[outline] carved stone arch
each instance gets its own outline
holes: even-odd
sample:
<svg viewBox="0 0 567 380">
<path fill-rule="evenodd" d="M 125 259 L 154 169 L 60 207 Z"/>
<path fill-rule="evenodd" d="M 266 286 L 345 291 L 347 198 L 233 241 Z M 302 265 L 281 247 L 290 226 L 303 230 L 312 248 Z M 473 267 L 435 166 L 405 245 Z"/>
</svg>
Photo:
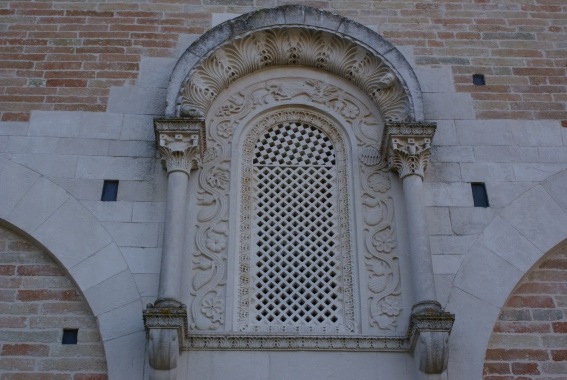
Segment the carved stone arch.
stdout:
<svg viewBox="0 0 567 380">
<path fill-rule="evenodd" d="M 379 108 L 385 121 L 419 121 L 423 119 L 423 112 L 420 86 L 412 69 L 401 53 L 392 45 L 375 32 L 347 18 L 304 6 L 291 5 L 252 12 L 221 24 L 207 32 L 188 48 L 176 65 L 171 77 L 167 95 L 166 117 L 203 117 L 214 99 L 235 80 L 267 67 L 282 65 L 298 65 L 317 68 L 342 77 L 352 82 L 369 95 Z"/>
<path fill-rule="evenodd" d="M 115 320 L 124 313 L 131 313 L 134 308 L 141 312 L 143 304 L 139 294 L 133 299 L 129 299 L 126 304 L 121 292 L 108 291 L 116 274 L 98 267 L 110 268 L 103 263 L 113 262 L 114 268 L 121 268 L 120 277 L 122 285 L 136 290 L 136 285 L 133 275 L 125 262 L 120 249 L 102 223 L 74 197 L 64 189 L 49 179 L 22 165 L 6 159 L 0 159 L 0 181 L 8 186 L 0 186 L 0 224 L 9 226 L 28 238 L 51 255 L 77 285 L 97 320 L 105 351 L 109 376 L 121 378 L 125 370 L 124 361 L 132 363 L 130 370 L 142 377 L 144 344 L 145 335 L 141 321 L 133 320 L 119 329 L 115 327 Z M 125 345 L 131 349 L 124 350 Z"/>
<path fill-rule="evenodd" d="M 451 336 L 451 353 L 448 369 L 448 377 L 456 376 L 464 380 L 475 380 L 482 376 L 484 357 L 494 326 L 509 297 L 525 274 L 550 252 L 555 252 L 566 243 L 567 205 L 564 195 L 564 190 L 567 185 L 567 170 L 563 170 L 520 195 L 507 206 L 503 208 L 473 244 L 455 278 L 447 306 L 448 310 L 458 315 Z M 461 343 L 467 341 L 467 347 L 463 349 Z M 471 329 L 471 325 L 477 328 Z"/>
</svg>

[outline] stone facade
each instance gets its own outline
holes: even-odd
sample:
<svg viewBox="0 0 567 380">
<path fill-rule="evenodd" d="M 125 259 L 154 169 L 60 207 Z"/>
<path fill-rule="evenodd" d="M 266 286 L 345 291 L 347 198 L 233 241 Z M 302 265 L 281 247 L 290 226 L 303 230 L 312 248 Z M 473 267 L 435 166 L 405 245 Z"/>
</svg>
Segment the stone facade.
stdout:
<svg viewBox="0 0 567 380">
<path fill-rule="evenodd" d="M 555 365 L 515 359 L 498 354 L 515 349 L 512 337 L 498 332 L 514 303 L 537 273 L 552 281 L 554 274 L 537 269 L 549 262 L 560 267 L 554 253 L 567 237 L 567 116 L 565 4 L 561 0 L 497 1 L 300 1 L 295 3 L 320 9 L 284 5 L 280 0 L 153 1 L 148 2 L 0 1 L 0 219 L 9 231 L 23 231 L 60 265 L 48 264 L 59 274 L 66 273 L 77 286 L 75 297 L 84 297 L 96 321 L 104 347 L 109 379 L 149 379 L 175 375 L 163 373 L 173 357 L 178 379 L 268 379 L 359 378 L 475 380 L 484 376 L 539 378 L 548 366 L 564 377 L 561 330 L 557 330 L 559 346 L 544 351 Z M 354 203 L 346 212 L 353 243 L 360 248 L 353 274 L 354 331 L 296 339 L 286 351 L 275 337 L 238 335 L 239 309 L 244 303 L 238 280 L 247 269 L 245 211 L 245 176 L 238 175 L 247 156 L 241 152 L 254 125 L 262 125 L 262 117 L 287 109 L 306 114 L 287 121 L 304 123 L 316 113 L 333 127 L 315 126 L 322 131 L 338 131 L 345 162 L 359 159 L 344 178 Z M 435 126 L 434 135 L 386 138 L 386 124 L 396 122 Z M 252 41 L 280 47 L 258 70 Z M 474 207 L 470 183 L 485 183 L 491 207 Z M 119 180 L 117 202 L 100 201 L 104 180 Z M 436 364 L 428 361 L 431 344 L 438 344 Z M 455 316 L 454 325 L 430 325 L 433 319 L 449 322 L 451 313 Z M 473 74 L 483 74 L 487 85 L 473 85 Z M 545 316 L 564 319 L 560 305 Z M 259 15 L 238 16 L 265 8 L 276 9 Z M 12 369 L 0 367 L 0 378 L 10 378 Z M 94 328 L 93 320 L 84 320 L 78 330 Z M 172 355 L 155 359 L 152 353 L 166 351 Z M 33 369 L 40 372 L 43 359 L 37 357 Z M 13 349 L 2 339 L 2 353 Z M 26 276 L 9 272 L 18 281 Z"/>
</svg>

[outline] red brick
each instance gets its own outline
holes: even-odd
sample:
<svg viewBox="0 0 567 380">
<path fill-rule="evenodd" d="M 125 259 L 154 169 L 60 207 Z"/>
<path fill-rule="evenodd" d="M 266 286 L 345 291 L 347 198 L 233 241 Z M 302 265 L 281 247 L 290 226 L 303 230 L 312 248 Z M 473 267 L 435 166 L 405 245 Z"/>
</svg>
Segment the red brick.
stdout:
<svg viewBox="0 0 567 380">
<path fill-rule="evenodd" d="M 65 274 L 59 267 L 52 265 L 25 265 L 23 266 L 19 266 L 17 271 L 18 275 L 25 276 L 61 276 Z"/>
<path fill-rule="evenodd" d="M 17 300 L 24 302 L 35 301 L 50 300 L 78 301 L 82 299 L 76 290 L 18 290 Z"/>
<path fill-rule="evenodd" d="M 46 85 L 50 87 L 85 87 L 87 86 L 87 82 L 86 80 L 76 79 L 50 79 L 46 81 Z"/>
<path fill-rule="evenodd" d="M 108 379 L 107 375 L 103 374 L 76 374 L 75 376 L 74 374 L 73 380 L 106 380 Z"/>
<path fill-rule="evenodd" d="M 483 373 L 484 375 L 499 374 L 511 374 L 510 368 L 510 364 L 508 363 L 502 363 L 488 362 L 484 364 Z"/>
<path fill-rule="evenodd" d="M 522 333 L 536 333 L 538 334 L 543 333 L 547 333 L 551 332 L 551 326 L 549 323 L 539 322 L 504 322 L 500 321 L 495 324 L 494 332 L 499 332 Z"/>
<path fill-rule="evenodd" d="M 29 121 L 30 117 L 30 115 L 26 113 L 9 112 L 6 112 L 2 113 L 1 121 L 10 121 L 25 122 Z"/>
<path fill-rule="evenodd" d="M 16 266 L 14 265 L 0 265 L 0 276 L 11 276 L 15 274 L 15 270 Z"/>
<path fill-rule="evenodd" d="M 552 325 L 553 332 L 558 333 L 566 333 L 567 335 L 567 322 L 553 322 Z"/>
<path fill-rule="evenodd" d="M 552 350 L 551 352 L 552 360 L 555 361 L 567 361 L 567 350 Z"/>
<path fill-rule="evenodd" d="M 549 360 L 549 356 L 547 350 L 537 349 L 500 349 L 488 348 L 486 355 L 486 359 L 489 360 L 511 361 L 520 360 Z"/>
<path fill-rule="evenodd" d="M 539 296 L 511 296 L 506 305 L 506 306 L 511 307 L 518 307 L 533 308 L 551 308 L 555 307 L 555 305 L 552 297 L 543 295 Z"/>
<path fill-rule="evenodd" d="M 0 353 L 0 355 L 5 356 L 47 356 L 49 353 L 49 346 L 40 344 L 2 344 L 2 350 Z"/>
<path fill-rule="evenodd" d="M 512 368 L 512 373 L 516 375 L 536 375 L 540 374 L 537 363 L 513 363 L 511 364 Z"/>
</svg>

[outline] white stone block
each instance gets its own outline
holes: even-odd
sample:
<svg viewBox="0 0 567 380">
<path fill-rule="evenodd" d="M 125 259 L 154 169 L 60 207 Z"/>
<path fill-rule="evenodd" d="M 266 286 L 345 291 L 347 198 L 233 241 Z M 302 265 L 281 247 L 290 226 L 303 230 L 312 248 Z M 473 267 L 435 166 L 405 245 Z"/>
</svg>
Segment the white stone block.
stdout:
<svg viewBox="0 0 567 380">
<path fill-rule="evenodd" d="M 522 164 L 518 163 L 513 165 L 516 178 L 519 181 L 542 181 L 563 170 L 567 168 L 567 163 L 532 163 Z"/>
<path fill-rule="evenodd" d="M 70 193 L 71 195 L 79 200 L 99 200 L 101 199 L 103 184 L 103 180 L 76 179 L 54 178 L 53 182 L 60 186 Z"/>
<path fill-rule="evenodd" d="M 132 219 L 132 212 L 133 206 L 132 202 L 122 201 L 110 202 L 98 200 L 100 201 L 81 201 L 81 203 L 86 208 L 100 221 L 130 222 Z"/>
<path fill-rule="evenodd" d="M 495 214 L 493 208 L 469 207 L 452 207 L 450 210 L 450 215 L 452 228 L 455 234 L 460 235 L 476 235 L 481 233 L 484 229 L 492 220 Z"/>
<path fill-rule="evenodd" d="M 127 201 L 145 202 L 158 201 L 165 201 L 167 190 L 167 183 L 164 172 L 160 178 L 156 178 L 152 181 L 120 181 L 119 192 L 119 199 Z"/>
<path fill-rule="evenodd" d="M 497 163 L 520 162 L 538 162 L 540 159 L 538 149 L 534 147 L 497 146 L 480 146 L 478 147 L 474 147 L 474 159 L 476 162 Z"/>
<path fill-rule="evenodd" d="M 27 122 L 0 122 L 0 136 L 6 136 L 25 135 L 28 133 L 29 123 Z"/>
<path fill-rule="evenodd" d="M 211 16 L 211 27 L 214 27 L 224 22 L 235 18 L 240 16 L 242 14 L 238 13 L 212 13 Z"/>
<path fill-rule="evenodd" d="M 475 245 L 467 255 L 465 261 L 455 279 L 455 286 L 464 291 L 496 307 L 501 307 L 508 297 L 510 292 L 525 273 L 482 245 Z"/>
<path fill-rule="evenodd" d="M 110 141 L 109 144 L 108 154 L 111 156 L 136 157 L 145 157 L 156 158 L 157 153 L 157 149 L 153 141 L 129 141 L 118 140 L 114 141 Z"/>
<path fill-rule="evenodd" d="M 190 45 L 197 40 L 200 36 L 201 35 L 191 34 L 179 34 L 178 36 L 176 50 L 176 58 L 180 58 Z"/>
<path fill-rule="evenodd" d="M 455 125 L 455 120 L 435 120 L 437 126 L 435 134 L 433 138 L 433 145 L 435 146 L 458 145 L 458 143 Z"/>
<path fill-rule="evenodd" d="M 473 206 L 471 189 L 469 184 L 463 183 L 453 183 L 431 182 L 424 182 L 424 202 L 426 206 Z"/>
<path fill-rule="evenodd" d="M 469 380 L 478 380 L 482 373 L 482 371 L 487 344 L 500 309 L 491 305 L 464 291 L 454 288 L 450 296 L 446 310 L 456 315 L 455 323 L 449 339 L 450 350 L 448 370 L 446 374 L 448 379 Z"/>
<path fill-rule="evenodd" d="M 133 274 L 134 279 L 141 297 L 149 297 L 155 299 L 157 298 L 159 285 L 159 273 L 144 273 L 142 274 Z"/>
<path fill-rule="evenodd" d="M 547 180 L 543 185 L 547 192 L 561 207 L 567 213 L 567 198 L 566 194 L 567 184 L 567 170 L 559 173 Z"/>
<path fill-rule="evenodd" d="M 454 236 L 430 236 L 430 246 L 432 254 L 445 255 L 460 255 L 465 254 L 469 251 L 472 246 L 476 241 L 476 236 L 472 235 L 468 235 L 458 236 L 452 235 Z"/>
<path fill-rule="evenodd" d="M 136 202 L 133 206 L 133 210 L 132 221 L 137 222 L 163 222 L 165 219 L 165 212 L 166 202 Z"/>
<path fill-rule="evenodd" d="M 74 199 L 70 198 L 48 219 L 40 226 L 36 229 L 33 235 L 39 241 L 49 249 L 66 268 L 70 268 L 101 249 L 106 246 L 111 242 L 111 238 L 107 232 L 94 216 Z"/>
<path fill-rule="evenodd" d="M 77 163 L 77 156 L 67 155 L 45 154 L 13 154 L 12 160 L 45 176 L 52 178 L 70 178 L 74 177 Z"/>
<path fill-rule="evenodd" d="M 561 126 L 559 121 L 551 120 L 537 120 L 533 121 L 517 121 L 513 127 L 512 131 L 514 138 L 515 144 L 519 146 L 562 146 Z"/>
<path fill-rule="evenodd" d="M 124 115 L 124 119 L 120 139 L 123 140 L 135 140 L 150 141 L 155 143 L 155 135 L 153 127 L 153 117 L 145 115 L 132 115 L 128 114 Z"/>
<path fill-rule="evenodd" d="M 433 146 L 431 150 L 431 162 L 450 163 L 473 162 L 475 161 L 475 156 L 473 153 L 473 148 L 468 146 Z"/>
<path fill-rule="evenodd" d="M 58 143 L 60 139 L 51 137 L 39 137 L 17 136 L 9 136 L 8 143 L 6 149 L 8 152 L 17 153 L 56 153 Z"/>
<path fill-rule="evenodd" d="M 432 255 L 432 260 L 433 270 L 434 274 L 453 274 L 457 273 L 460 267 L 465 256 L 463 255 Z"/>
<path fill-rule="evenodd" d="M 423 98 L 425 119 L 447 119 L 451 120 L 474 119 L 475 117 L 472 100 L 470 94 L 464 93 L 423 93 Z"/>
<path fill-rule="evenodd" d="M 559 163 L 560 162 L 564 163 L 567 162 L 567 147 L 539 147 L 538 150 L 541 163 L 542 162 L 555 162 Z"/>
<path fill-rule="evenodd" d="M 98 316 L 101 335 L 103 340 L 107 340 L 114 339 L 136 333 L 144 330 L 142 315 L 143 309 L 141 302 L 138 300 L 116 309 L 111 310 Z"/>
<path fill-rule="evenodd" d="M 127 263 L 131 273 L 135 274 L 142 273 L 148 273 L 159 274 L 161 265 L 161 249 L 156 248 L 125 247 L 121 249 L 124 257 Z"/>
<path fill-rule="evenodd" d="M 158 243 L 158 239 L 159 223 L 135 223 L 113 222 L 103 222 L 104 225 L 120 247 L 157 247 Z"/>
<path fill-rule="evenodd" d="M 108 370 L 108 375 L 110 379 L 143 379 L 143 371 L 146 358 L 145 352 L 146 344 L 146 333 L 143 331 L 113 339 L 104 341 L 104 345 Z"/>
<path fill-rule="evenodd" d="M 119 249 L 114 242 L 99 251 L 85 259 L 70 269 L 69 272 L 83 291 L 84 291 L 102 282 L 127 269 L 127 265 Z"/>
<path fill-rule="evenodd" d="M 140 180 L 150 180 L 154 174 L 155 159 L 145 158 L 115 157 L 93 156 L 87 157 L 79 157 L 77 164 L 77 178 L 98 179 Z"/>
<path fill-rule="evenodd" d="M 65 190 L 44 177 L 40 177 L 29 191 L 25 192 L 23 197 L 13 209 L 8 216 L 9 221 L 25 231 L 33 231 L 55 212 L 59 207 L 69 199 L 69 195 Z"/>
<path fill-rule="evenodd" d="M 514 181 L 516 178 L 513 164 L 505 163 L 462 163 L 461 168 L 462 180 L 469 182 L 478 182 L 501 181 Z M 470 184 L 469 186 L 469 192 L 470 190 Z"/>
<path fill-rule="evenodd" d="M 71 137 L 78 137 L 81 129 L 81 118 L 82 112 L 74 111 L 44 111 L 36 110 L 31 112 L 31 115 L 28 135 L 33 136 Z"/>
<path fill-rule="evenodd" d="M 437 297 L 438 303 L 439 301 L 443 308 L 446 308 L 448 301 L 453 281 L 454 277 L 454 274 L 435 274 L 434 279 Z"/>
<path fill-rule="evenodd" d="M 429 182 L 461 182 L 461 171 L 459 163 L 440 163 L 430 162 L 427 166 L 424 181 Z"/>
<path fill-rule="evenodd" d="M 109 141 L 107 140 L 91 138 L 59 138 L 55 152 L 64 155 L 81 155 L 85 156 L 94 155 L 107 155 L 109 150 Z"/>
<path fill-rule="evenodd" d="M 81 112 L 80 137 L 89 138 L 112 139 L 116 139 L 120 137 L 123 119 L 123 115 L 119 113 L 115 114 L 111 113 L 91 112 Z"/>
<path fill-rule="evenodd" d="M 0 159 L 0 216 L 5 217 L 40 177 L 39 174 L 23 166 L 8 160 Z"/>
<path fill-rule="evenodd" d="M 540 186 L 536 186 L 521 196 L 502 212 L 501 216 L 525 237 L 530 242 L 543 252 L 546 252 L 567 237 L 567 214 L 562 209 L 560 205 Z"/>
<path fill-rule="evenodd" d="M 490 205 L 496 207 L 505 206 L 509 204 L 520 195 L 536 184 L 533 182 L 522 182 L 516 181 L 514 182 L 489 182 L 485 183 Z"/>
<path fill-rule="evenodd" d="M 447 66 L 440 68 L 429 68 L 421 67 L 414 69 L 416 75 L 420 83 L 422 91 L 426 93 L 430 92 L 434 93 L 441 92 L 451 93 L 455 92 L 452 69 Z"/>
<path fill-rule="evenodd" d="M 112 87 L 110 93 L 108 104 L 108 111 L 114 113 L 149 115 L 163 115 L 165 111 L 166 90 L 162 89 L 133 87 Z"/>
<path fill-rule="evenodd" d="M 177 61 L 175 58 L 159 57 L 152 57 L 142 56 L 140 64 L 140 72 L 137 84 L 139 87 L 150 88 L 167 88 L 169 83 L 169 78 Z"/>
<path fill-rule="evenodd" d="M 508 120 L 456 120 L 455 123 L 458 141 L 462 145 L 482 146 L 491 145 L 501 146 L 514 144 L 513 136 L 511 132 L 513 121 Z"/>
<path fill-rule="evenodd" d="M 230 351 L 232 352 L 214 351 L 196 351 L 188 354 L 188 369 L 190 369 L 195 379 L 218 379 L 251 380 L 260 380 L 271 379 L 269 375 L 269 369 L 270 361 L 268 352 Z"/>
<path fill-rule="evenodd" d="M 426 212 L 427 228 L 430 235 L 450 235 L 453 233 L 450 220 L 449 211 L 448 207 L 426 207 Z"/>
<path fill-rule="evenodd" d="M 483 245 L 502 258 L 522 271 L 526 273 L 543 254 L 540 250 L 533 245 L 506 221 L 498 215 L 485 229 L 479 240 Z"/>
<path fill-rule="evenodd" d="M 139 302 L 139 293 L 134 280 L 129 271 L 125 270 L 111 277 L 96 285 L 91 287 L 83 292 L 95 316 L 98 316 L 109 311 L 118 309 L 123 306 L 135 302 Z M 139 319 L 142 315 L 140 310 Z"/>
</svg>

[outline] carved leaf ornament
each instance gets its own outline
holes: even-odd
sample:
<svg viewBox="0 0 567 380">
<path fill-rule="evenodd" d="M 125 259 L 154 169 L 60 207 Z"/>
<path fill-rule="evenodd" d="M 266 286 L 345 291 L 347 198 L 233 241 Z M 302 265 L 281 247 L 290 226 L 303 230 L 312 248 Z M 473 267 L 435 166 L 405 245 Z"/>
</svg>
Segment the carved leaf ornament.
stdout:
<svg viewBox="0 0 567 380">
<path fill-rule="evenodd" d="M 191 70 L 181 87 L 177 101 L 177 115 L 183 117 L 204 117 L 213 102 L 222 91 L 235 81 L 257 71 L 270 67 L 295 65 L 319 69 L 334 74 L 351 82 L 368 95 L 381 111 L 383 119 L 389 121 L 406 121 L 411 119 L 411 103 L 403 84 L 388 65 L 378 56 L 362 46 L 346 38 L 325 31 L 294 27 L 275 27 L 268 30 L 257 31 L 234 38 L 214 51 Z M 355 116 L 356 110 L 351 106 L 343 110 L 345 116 Z M 227 111 L 232 112 L 242 105 L 237 104 L 227 105 Z M 284 96 L 276 91 L 272 95 L 276 97 Z"/>
</svg>

